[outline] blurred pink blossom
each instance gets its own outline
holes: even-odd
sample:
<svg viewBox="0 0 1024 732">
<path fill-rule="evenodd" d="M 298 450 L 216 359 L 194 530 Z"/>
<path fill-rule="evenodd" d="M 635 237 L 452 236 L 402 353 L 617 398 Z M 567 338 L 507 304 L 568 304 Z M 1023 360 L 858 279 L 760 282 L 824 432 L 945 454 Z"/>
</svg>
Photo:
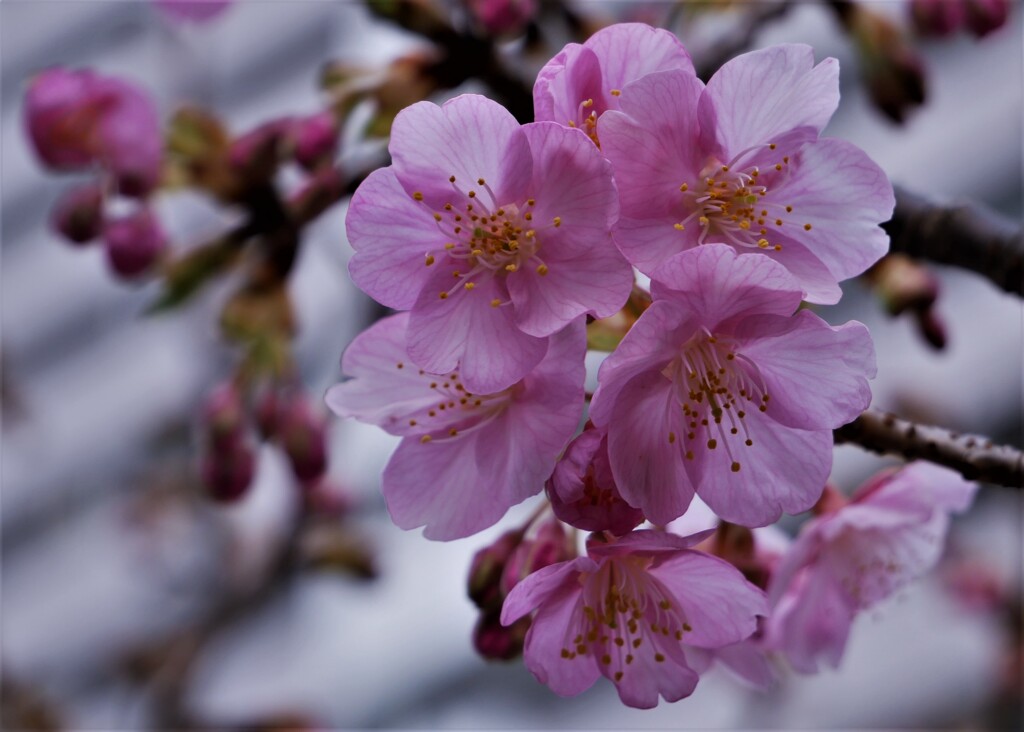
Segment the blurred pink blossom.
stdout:
<svg viewBox="0 0 1024 732">
<path fill-rule="evenodd" d="M 199 23 L 206 22 L 225 11 L 235 0 L 153 0 L 156 7 L 170 18 L 181 21 Z"/>
</svg>

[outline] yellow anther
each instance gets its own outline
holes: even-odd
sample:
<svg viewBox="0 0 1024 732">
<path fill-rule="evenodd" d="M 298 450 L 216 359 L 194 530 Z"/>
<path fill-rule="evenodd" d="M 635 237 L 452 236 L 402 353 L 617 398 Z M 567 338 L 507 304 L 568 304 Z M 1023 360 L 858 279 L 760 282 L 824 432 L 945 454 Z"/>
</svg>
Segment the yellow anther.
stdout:
<svg viewBox="0 0 1024 732">
<path fill-rule="evenodd" d="M 770 143 L 769 146 L 770 150 L 775 150 L 777 146 L 775 143 Z"/>
<path fill-rule="evenodd" d="M 656 653 L 654 656 L 655 661 L 659 663 L 666 661 L 664 655 L 660 653 Z"/>
<path fill-rule="evenodd" d="M 458 435 L 457 429 L 453 428 L 449 430 L 449 436 L 454 437 Z"/>
<path fill-rule="evenodd" d="M 710 222 L 709 218 L 705 216 L 700 216 L 698 220 L 701 225 L 704 226 L 708 226 Z"/>
<path fill-rule="evenodd" d="M 528 212 L 524 214 L 524 219 L 527 221 L 532 221 L 533 215 L 532 217 L 532 213 Z"/>
<path fill-rule="evenodd" d="M 781 164 L 776 164 L 775 167 L 776 171 L 781 171 L 783 167 Z"/>
<path fill-rule="evenodd" d="M 750 222 L 748 220 L 744 220 L 739 223 L 740 228 L 745 230 L 749 230 L 750 226 Z"/>
<path fill-rule="evenodd" d="M 527 200 L 527 205 L 530 206 L 534 206 L 535 204 L 535 199 L 531 198 Z"/>
<path fill-rule="evenodd" d="M 781 219 L 777 219 L 776 218 L 775 223 L 778 226 L 782 226 L 783 224 L 783 220 Z"/>
<path fill-rule="evenodd" d="M 685 230 L 685 226 L 681 223 L 674 223 L 674 228 L 680 231 L 684 231 Z"/>
<path fill-rule="evenodd" d="M 490 302 L 491 307 L 495 308 L 500 306 L 501 304 L 501 300 L 496 298 Z"/>
<path fill-rule="evenodd" d="M 572 120 L 568 120 L 568 126 L 571 128 L 575 128 L 576 126 L 575 122 Z"/>
<path fill-rule="evenodd" d="M 483 253 L 483 251 L 479 249 L 474 249 L 470 251 L 473 256 L 481 256 Z"/>
<path fill-rule="evenodd" d="M 467 282 L 463 285 L 465 290 L 470 291 L 474 289 L 475 287 L 475 283 L 473 282 Z"/>
<path fill-rule="evenodd" d="M 724 164 L 721 168 L 722 171 L 725 172 L 729 172 L 729 166 L 725 165 Z"/>
<path fill-rule="evenodd" d="M 475 198 L 476 194 L 476 192 L 472 190 L 470 190 L 467 195 L 471 198 Z"/>
<path fill-rule="evenodd" d="M 432 265 L 435 261 L 435 259 L 433 255 L 427 254 L 425 260 L 425 265 L 428 266 Z"/>
<path fill-rule="evenodd" d="M 481 186 L 485 185 L 486 183 L 485 179 L 481 178 L 478 178 L 477 183 Z"/>
<path fill-rule="evenodd" d="M 513 272 L 517 271 L 518 267 L 515 263 L 511 263 L 507 265 L 506 265 L 504 269 L 509 272 Z"/>
<path fill-rule="evenodd" d="M 809 231 L 812 229 L 812 225 L 810 223 L 806 223 L 803 228 L 806 230 L 804 231 Z"/>
<path fill-rule="evenodd" d="M 617 97 L 621 95 L 621 90 L 617 89 L 611 89 L 610 92 L 611 95 Z"/>
<path fill-rule="evenodd" d="M 412 194 L 412 197 L 417 201 L 423 201 L 424 199 L 422 192 L 417 191 Z"/>
<path fill-rule="evenodd" d="M 594 103 L 592 98 L 590 98 L 581 103 L 584 108 L 589 108 L 593 106 L 593 102 Z"/>
<path fill-rule="evenodd" d="M 544 276 L 548 273 L 548 268 L 546 264 L 542 264 L 537 267 L 536 271 L 539 275 Z"/>
<path fill-rule="evenodd" d="M 556 216 L 553 220 L 553 224 L 556 228 L 560 226 L 561 224 L 561 218 Z"/>
<path fill-rule="evenodd" d="M 439 222 L 442 220 L 442 216 L 438 213 L 434 213 L 433 216 L 434 219 Z"/>
<path fill-rule="evenodd" d="M 453 183 L 456 181 L 456 177 L 453 175 L 451 175 L 449 179 L 450 182 Z"/>
<path fill-rule="evenodd" d="M 420 442 L 424 444 L 430 442 L 433 438 L 429 435 L 424 435 L 420 438 Z"/>
<path fill-rule="evenodd" d="M 787 213 L 791 213 L 793 211 L 793 207 L 788 205 L 785 208 L 785 209 Z"/>
<path fill-rule="evenodd" d="M 679 190 L 682 192 L 686 192 L 688 189 L 688 183 L 684 183 L 680 186 Z"/>
<path fill-rule="evenodd" d="M 766 248 L 769 246 L 769 242 L 765 239 L 761 238 L 763 239 L 759 239 L 757 243 L 758 247 L 762 248 Z"/>
<path fill-rule="evenodd" d="M 455 244 L 451 242 L 448 242 L 444 244 L 444 248 L 449 251 L 455 248 Z"/>
<path fill-rule="evenodd" d="M 446 292 L 441 292 L 439 296 L 440 300 L 444 300 L 448 298 L 448 293 Z"/>
<path fill-rule="evenodd" d="M 731 465 L 731 471 L 734 472 L 739 472 L 741 467 L 739 462 L 733 462 Z"/>
<path fill-rule="evenodd" d="M 676 434 L 672 431 L 671 430 L 668 434 L 668 441 L 670 444 L 674 443 L 676 439 Z"/>
</svg>

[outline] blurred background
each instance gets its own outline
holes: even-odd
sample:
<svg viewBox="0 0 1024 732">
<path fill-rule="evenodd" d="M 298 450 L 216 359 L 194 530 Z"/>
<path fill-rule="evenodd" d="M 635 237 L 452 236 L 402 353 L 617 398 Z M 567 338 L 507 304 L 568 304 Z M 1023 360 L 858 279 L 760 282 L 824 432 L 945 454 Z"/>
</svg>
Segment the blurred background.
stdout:
<svg viewBox="0 0 1024 732">
<path fill-rule="evenodd" d="M 476 656 L 469 638 L 477 613 L 464 592 L 469 558 L 502 530 L 444 544 L 392 527 L 377 489 L 380 470 L 397 441 L 374 427 L 332 420 L 327 490 L 343 508 L 326 512 L 301 555 L 301 571 L 282 573 L 278 564 L 302 501 L 286 459 L 274 443 L 260 447 L 255 482 L 242 500 L 223 506 L 205 498 L 197 468 L 199 414 L 205 393 L 232 373 L 238 352 L 219 335 L 216 316 L 231 288 L 220 281 L 172 312 L 143 315 L 160 291 L 160 283 L 126 284 L 110 277 L 101 250 L 69 248 L 49 227 L 50 209 L 73 177 L 46 173 L 32 153 L 22 122 L 25 84 L 33 73 L 52 65 L 87 67 L 129 79 L 152 92 L 165 119 L 187 101 L 212 111 L 236 134 L 278 115 L 315 113 L 325 105 L 318 78 L 329 60 L 380 68 L 426 45 L 355 1 L 239 0 L 206 23 L 179 23 L 147 2 L 7 0 L 0 5 L 0 102 L 2 443 L 0 654 L 4 729 L 135 729 L 179 726 L 263 728 L 624 729 L 1007 728 L 1020 721 L 1022 506 L 1019 491 L 986 487 L 970 513 L 956 520 L 943 566 L 856 622 L 842 669 L 812 677 L 787 676 L 766 695 L 749 691 L 720 670 L 707 675 L 692 698 L 645 713 L 622 707 L 609 683 L 564 701 L 536 682 L 519 662 L 489 663 Z M 899 185 L 936 200 L 971 198 L 1020 223 L 1022 196 L 1023 15 L 1014 3 L 1007 23 L 980 40 L 968 34 L 912 40 L 927 74 L 927 100 L 898 125 L 877 110 L 858 76 L 858 50 L 825 3 L 799 2 L 755 28 L 749 47 L 800 40 L 841 61 L 842 103 L 827 132 L 863 147 Z M 912 318 L 890 318 L 866 282 L 852 281 L 840 306 L 819 310 L 832 323 L 858 318 L 871 328 L 880 359 L 874 406 L 1021 447 L 1024 322 L 1020 300 L 970 272 L 929 265 L 941 288 L 934 314 L 943 322 L 948 343 L 939 351 L 926 342 Z M 343 347 L 380 312 L 348 279 L 343 200 L 307 227 L 289 286 L 299 328 L 293 350 L 301 382 L 317 399 L 338 377 Z M 594 25 L 627 19 L 674 23 L 700 66 L 764 4 L 721 3 L 698 18 L 684 2 L 567 2 L 571 15 Z M 160 193 L 153 202 L 176 250 L 183 251 L 242 221 L 243 212 L 191 188 Z M 887 461 L 847 445 L 837 448 L 834 481 L 847 491 Z M 515 73 L 528 80 L 548 57 L 514 35 L 497 46 Z M 343 130 L 340 165 L 356 170 L 381 149 L 352 123 Z M 878 2 L 871 9 L 905 25 L 906 2 Z M 294 187 L 297 173 L 283 168 L 279 184 Z M 532 510 L 528 503 L 510 513 L 509 524 Z M 453 2 L 439 5 L 457 16 L 466 9 Z M 457 91 L 487 89 L 472 81 Z M 540 24 L 554 5 L 542 3 Z"/>
</svg>

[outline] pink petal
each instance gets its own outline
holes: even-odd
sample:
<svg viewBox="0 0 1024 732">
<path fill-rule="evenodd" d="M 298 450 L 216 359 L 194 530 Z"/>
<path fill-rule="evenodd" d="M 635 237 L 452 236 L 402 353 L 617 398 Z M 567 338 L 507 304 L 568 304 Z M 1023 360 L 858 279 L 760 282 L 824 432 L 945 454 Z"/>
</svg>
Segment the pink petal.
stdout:
<svg viewBox="0 0 1024 732">
<path fill-rule="evenodd" d="M 814 67 L 813 49 L 806 45 L 788 44 L 743 54 L 724 64 L 710 80 L 700 104 L 701 133 L 705 148 L 721 147 L 723 162 L 753 146 L 775 143 L 782 147 L 796 146 L 816 139 L 839 105 L 838 62 L 830 57 Z"/>
<path fill-rule="evenodd" d="M 769 614 L 764 593 L 746 580 L 740 572 L 728 562 L 697 551 L 688 550 L 657 562 L 649 572 L 667 587 L 678 603 L 683 616 L 692 629 L 684 633 L 683 642 L 688 645 L 707 648 L 714 648 L 738 642 L 750 636 L 757 628 L 756 616 Z"/>
<path fill-rule="evenodd" d="M 610 423 L 612 411 L 620 399 L 620 393 L 627 383 L 640 374 L 646 372 L 659 372 L 677 355 L 680 344 L 685 343 L 695 332 L 698 323 L 674 302 L 660 301 L 652 304 L 639 318 L 613 353 L 602 363 L 598 376 L 599 385 L 590 406 L 590 417 L 599 427 Z"/>
<path fill-rule="evenodd" d="M 832 430 L 805 431 L 784 426 L 758 411 L 748 412 L 744 422 L 751 445 L 744 444 L 744 435 L 718 435 L 716 449 L 708 449 L 697 440 L 692 448 L 696 459 L 687 463 L 693 484 L 699 486 L 700 496 L 714 512 L 727 521 L 750 527 L 764 526 L 777 520 L 783 512 L 793 514 L 809 510 L 821 495 L 832 465 Z M 738 471 L 733 471 L 733 462 L 741 464 Z"/>
<path fill-rule="evenodd" d="M 650 276 L 669 259 L 679 253 L 696 247 L 700 231 L 689 225 L 684 231 L 678 231 L 673 225 L 684 218 L 671 209 L 666 212 L 652 213 L 649 218 L 633 218 L 624 213 L 618 221 L 613 231 L 614 240 L 622 253 L 632 265 L 645 274 Z M 653 204 L 658 200 L 651 198 Z"/>
<path fill-rule="evenodd" d="M 612 408 L 609 426 L 609 456 L 613 472 L 622 497 L 631 505 L 640 508 L 650 521 L 657 524 L 666 524 L 684 513 L 694 494 L 694 489 L 684 465 L 682 445 L 685 432 L 681 411 L 674 397 L 672 383 L 659 372 L 648 372 L 635 377 L 623 387 Z"/>
<path fill-rule="evenodd" d="M 715 658 L 725 666 L 732 673 L 755 688 L 761 690 L 765 690 L 771 687 L 777 680 L 777 672 L 774 665 L 769 661 L 765 652 L 759 643 L 749 640 L 719 648 L 715 650 Z"/>
<path fill-rule="evenodd" d="M 349 271 L 355 285 L 388 308 L 410 309 L 434 271 L 426 263 L 428 254 L 443 252 L 445 237 L 426 208 L 412 200 L 400 185 L 391 167 L 373 171 L 357 189 L 351 201 L 346 219 L 346 226 L 349 242 L 356 251 L 349 263 Z"/>
<path fill-rule="evenodd" d="M 607 92 L 613 89 L 621 90 L 630 83 L 652 73 L 674 69 L 682 69 L 695 77 L 694 68 L 689 54 L 683 45 L 673 33 L 642 23 L 619 23 L 607 27 L 592 35 L 585 45 L 591 48 L 601 62 Z"/>
<path fill-rule="evenodd" d="M 834 328 L 811 312 L 805 310 L 785 319 L 774 316 L 755 317 L 745 321 L 736 332 L 738 338 L 750 337 L 739 349 L 743 356 L 755 363 L 770 396 L 769 411 L 771 417 L 786 426 L 811 430 L 838 427 L 853 420 L 871 403 L 871 393 L 867 379 L 874 377 L 876 370 L 873 345 L 867 328 L 856 321 Z"/>
<path fill-rule="evenodd" d="M 657 706 L 659 695 L 669 702 L 674 702 L 689 696 L 693 693 L 699 680 L 699 676 L 687 663 L 687 657 L 678 643 L 674 641 L 666 641 L 655 645 L 654 649 L 640 649 L 635 655 L 635 662 L 624 669 L 622 678 L 616 684 L 621 701 L 628 706 L 641 709 L 648 709 Z M 667 658 L 666 662 L 656 662 L 655 657 L 656 650 Z"/>
<path fill-rule="evenodd" d="M 694 547 L 712 534 L 714 530 L 704 530 L 688 536 L 682 536 L 670 532 L 647 530 L 638 530 L 629 533 L 610 543 L 595 541 L 588 542 L 588 554 L 592 557 L 605 559 L 630 555 L 654 556 L 677 553 Z"/>
<path fill-rule="evenodd" d="M 509 593 L 502 606 L 501 623 L 508 626 L 547 602 L 556 593 L 565 588 L 576 589 L 580 588 L 576 580 L 578 573 L 594 571 L 598 566 L 587 557 L 580 557 L 574 560 L 558 563 L 544 567 L 518 582 Z"/>
<path fill-rule="evenodd" d="M 510 307 L 492 307 L 492 300 L 508 301 L 508 297 L 501 283 L 490 277 L 478 278 L 474 290 L 467 291 L 452 277 L 452 269 L 439 262 L 413 309 L 410 321 L 408 350 L 411 358 L 421 368 L 433 373 L 447 373 L 457 368 L 467 389 L 474 393 L 491 394 L 503 390 L 518 381 L 540 362 L 546 351 L 546 340 L 525 334 L 516 326 L 514 313 Z M 454 285 L 450 298 L 440 299 L 439 293 L 448 291 Z"/>
<path fill-rule="evenodd" d="M 978 487 L 976 483 L 967 482 L 955 471 L 923 461 L 908 464 L 889 478 L 881 487 L 861 499 L 859 491 L 853 500 L 874 507 L 906 513 L 911 513 L 921 510 L 962 512 L 970 506 Z"/>
<path fill-rule="evenodd" d="M 802 673 L 817 673 L 820 659 L 835 669 L 840 665 L 855 611 L 848 603 L 838 585 L 824 569 L 814 569 L 805 574 L 797 591 L 783 598 L 768 623 L 768 646 L 784 653 L 794 669 Z"/>
<path fill-rule="evenodd" d="M 786 268 L 804 290 L 804 298 L 809 302 L 817 304 L 834 304 L 840 301 L 842 291 L 836 277 L 818 256 L 803 244 L 791 238 L 783 236 L 781 240 L 783 245 L 782 251 L 768 251 L 764 253 Z"/>
<path fill-rule="evenodd" d="M 791 315 L 799 305 L 802 293 L 800 287 L 783 267 L 761 254 L 737 254 L 732 247 L 721 244 L 708 244 L 673 257 L 652 275 L 652 294 L 655 299 L 668 299 L 693 312 L 702 325 L 713 331 L 723 324 L 760 314 Z"/>
<path fill-rule="evenodd" d="M 536 121 L 549 121 L 564 125 L 578 124 L 580 116 L 580 103 L 589 98 L 601 99 L 601 75 L 600 62 L 592 50 L 580 44 L 569 43 L 539 71 L 533 90 L 535 117 Z"/>
<path fill-rule="evenodd" d="M 571 658 L 562 658 L 562 649 L 573 648 L 574 624 L 578 617 L 582 615 L 580 589 L 577 585 L 562 587 L 547 597 L 534 619 L 525 639 L 524 654 L 525 665 L 539 681 L 561 696 L 572 696 L 580 693 L 593 685 L 600 675 L 594 659 L 588 655 L 582 655 Z M 514 588 L 506 602 L 510 601 L 523 584 L 529 581 L 529 577 Z"/>
<path fill-rule="evenodd" d="M 514 117 L 500 104 L 478 95 L 463 94 L 439 106 L 429 102 L 418 102 L 399 113 L 393 122 L 389 147 L 396 177 L 409 196 L 419 192 L 430 209 L 439 210 L 456 195 L 478 188 L 477 180 L 483 178 L 494 193 L 499 205 L 524 198 L 526 186 L 532 174 L 527 144 Z M 454 184 L 449 180 L 454 175 Z"/>
<path fill-rule="evenodd" d="M 844 140 L 824 139 L 803 148 L 794 158 L 792 175 L 769 194 L 771 201 L 791 206 L 793 210 L 788 219 L 799 225 L 783 227 L 782 251 L 786 251 L 786 239 L 799 242 L 824 263 L 836 279 L 841 281 L 862 273 L 888 251 L 889 238 L 878 225 L 890 218 L 894 207 L 894 196 L 892 186 L 885 174 L 862 150 Z M 804 224 L 811 224 L 811 230 L 805 230 Z"/>
</svg>

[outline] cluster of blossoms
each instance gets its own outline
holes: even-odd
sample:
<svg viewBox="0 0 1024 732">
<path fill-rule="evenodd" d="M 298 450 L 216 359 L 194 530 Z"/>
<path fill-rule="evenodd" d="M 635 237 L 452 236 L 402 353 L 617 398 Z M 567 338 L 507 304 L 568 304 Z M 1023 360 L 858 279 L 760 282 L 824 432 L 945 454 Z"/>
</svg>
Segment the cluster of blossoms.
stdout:
<svg viewBox="0 0 1024 732">
<path fill-rule="evenodd" d="M 756 545 L 750 530 L 819 505 L 832 464 L 832 432 L 868 407 L 875 364 L 870 334 L 859 322 L 833 327 L 800 304 L 838 302 L 841 281 L 862 273 L 886 252 L 888 240 L 878 225 L 892 215 L 893 191 L 884 174 L 863 152 L 848 143 L 819 136 L 838 104 L 838 64 L 831 58 L 815 66 L 810 47 L 781 46 L 736 57 L 704 85 L 675 35 L 643 25 L 623 23 L 567 47 L 543 68 L 533 89 L 537 122 L 521 125 L 499 104 L 474 95 L 408 107 L 394 121 L 390 144 L 393 165 L 372 173 L 353 196 L 347 220 L 353 282 L 377 301 L 401 312 L 376 323 L 352 342 L 341 361 L 348 380 L 328 390 L 327 403 L 336 414 L 375 424 L 403 439 L 383 472 L 382 491 L 394 522 L 440 541 L 468 536 L 496 523 L 508 509 L 545 488 L 557 520 L 591 533 L 584 557 L 548 551 L 503 586 L 477 567 L 472 576 L 489 591 L 478 602 L 488 623 L 501 600 L 500 622 L 525 633 L 525 662 L 536 677 L 560 694 L 578 694 L 602 675 L 614 682 L 624 703 L 645 708 L 692 694 L 701 671 L 716 659 L 758 684 L 771 679 L 766 653 L 787 655 L 798 670 L 812 669 L 818 656 L 837 662 L 852 616 L 935 562 L 949 511 L 965 507 L 971 488 L 946 471 L 917 466 L 883 481 L 848 506 L 812 522 L 789 550 Z M 650 304 L 601 366 L 584 430 L 586 323 L 618 314 L 636 286 L 634 268 L 650 279 Z M 684 536 L 664 527 L 689 514 L 697 495 L 726 524 Z M 501 564 L 522 541 L 522 531 L 507 535 L 477 560 Z M 746 551 L 736 551 L 723 532 L 750 538 Z"/>
</svg>

